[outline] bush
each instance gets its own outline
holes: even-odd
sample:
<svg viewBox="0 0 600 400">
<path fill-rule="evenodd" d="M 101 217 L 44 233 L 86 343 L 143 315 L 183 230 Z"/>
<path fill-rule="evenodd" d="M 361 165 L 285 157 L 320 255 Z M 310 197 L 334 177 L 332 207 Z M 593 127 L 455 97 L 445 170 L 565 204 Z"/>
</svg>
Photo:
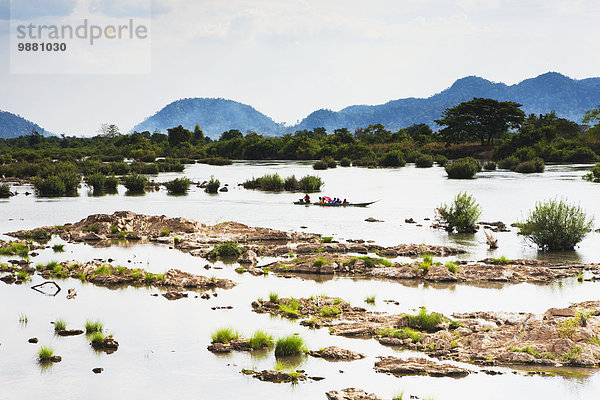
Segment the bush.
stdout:
<svg viewBox="0 0 600 400">
<path fill-rule="evenodd" d="M 313 164 L 313 169 L 318 170 L 326 170 L 328 167 L 327 163 L 325 161 L 321 160 L 317 161 Z"/>
<path fill-rule="evenodd" d="M 318 192 L 323 184 L 321 178 L 317 176 L 307 175 L 299 179 L 299 184 L 298 189 L 303 192 L 306 193 Z"/>
<path fill-rule="evenodd" d="M 473 197 L 465 192 L 460 192 L 455 198 L 452 204 L 450 205 L 443 204 L 436 209 L 436 218 L 441 222 L 446 225 L 446 230 L 451 233 L 455 228 L 458 233 L 472 233 L 476 231 L 476 222 L 481 213 L 480 206 L 478 205 Z"/>
<path fill-rule="evenodd" d="M 343 167 L 349 167 L 351 164 L 351 160 L 347 157 L 345 157 L 340 160 L 340 166 Z"/>
<path fill-rule="evenodd" d="M 321 159 L 321 161 L 327 163 L 328 168 L 335 168 L 337 167 L 337 163 L 334 158 L 330 156 L 326 156 Z"/>
<path fill-rule="evenodd" d="M 53 175 L 49 175 L 45 178 L 39 176 L 34 179 L 33 185 L 36 192 L 39 196 L 48 196 L 71 195 L 76 194 L 80 184 L 81 178 L 79 174 L 69 170 Z"/>
<path fill-rule="evenodd" d="M 583 178 L 586 180 L 593 182 L 600 182 L 600 163 L 597 163 L 590 173 L 586 174 Z"/>
<path fill-rule="evenodd" d="M 200 159 L 199 158 L 198 163 L 202 163 L 212 165 L 231 165 L 232 161 L 226 158 L 220 157 L 215 157 L 213 158 L 208 158 Z"/>
<path fill-rule="evenodd" d="M 105 178 L 104 187 L 105 190 L 109 192 L 116 192 L 117 190 L 118 182 L 118 178 L 113 175 L 114 176 L 109 176 Z"/>
<path fill-rule="evenodd" d="M 104 188 L 106 181 L 106 177 L 101 173 L 95 173 L 86 177 L 85 181 L 88 186 L 93 189 L 94 192 L 99 192 L 104 189 Z"/>
<path fill-rule="evenodd" d="M 209 193 L 217 193 L 219 189 L 220 185 L 220 181 L 212 176 L 208 183 L 205 189 L 206 192 Z"/>
<path fill-rule="evenodd" d="M 405 166 L 406 162 L 402 152 L 398 150 L 392 150 L 394 151 L 389 151 L 384 154 L 379 160 L 379 166 L 384 167 L 401 167 Z M 368 162 L 366 166 L 369 166 Z"/>
<path fill-rule="evenodd" d="M 144 176 L 136 174 L 132 174 L 123 177 L 123 183 L 127 190 L 132 193 L 140 193 L 144 192 L 146 186 L 149 180 Z"/>
<path fill-rule="evenodd" d="M 289 335 L 291 336 L 284 337 L 277 340 L 275 348 L 275 357 L 281 357 L 290 356 L 300 354 L 306 351 L 303 340 L 301 337 L 294 335 Z"/>
<path fill-rule="evenodd" d="M 503 159 L 498 162 L 498 167 L 501 169 L 511 169 L 511 170 L 516 167 L 519 163 L 519 159 L 515 156 L 510 156 L 508 157 Z"/>
<path fill-rule="evenodd" d="M 249 189 L 258 189 L 266 191 L 280 191 L 284 189 L 284 182 L 280 176 L 276 173 L 274 174 L 267 174 L 261 177 L 252 179 L 247 181 L 242 184 L 244 188 Z"/>
<path fill-rule="evenodd" d="M 417 168 L 428 168 L 433 166 L 434 160 L 432 156 L 427 154 L 423 154 L 423 155 L 418 156 L 415 161 L 415 164 Z"/>
<path fill-rule="evenodd" d="M 448 158 L 443 155 L 439 154 L 434 156 L 434 160 L 439 166 L 444 167 L 448 162 Z"/>
<path fill-rule="evenodd" d="M 10 190 L 10 186 L 7 184 L 0 184 L 0 198 L 9 198 L 12 194 L 12 192 Z"/>
<path fill-rule="evenodd" d="M 581 162 L 579 163 L 593 162 L 598 160 L 598 156 L 593 150 L 588 147 L 579 147 L 566 153 L 565 160 L 569 162 Z"/>
<path fill-rule="evenodd" d="M 285 190 L 290 191 L 295 191 L 299 187 L 299 183 L 294 174 L 293 176 L 288 177 L 284 180 L 283 187 Z"/>
<path fill-rule="evenodd" d="M 524 236 L 529 240 L 534 243 L 542 250 L 547 250 L 551 251 L 560 250 L 572 250 L 587 234 L 591 230 L 593 222 L 593 218 L 588 218 L 585 212 L 578 206 L 568 204 L 564 199 L 558 200 L 554 199 L 543 202 L 538 202 L 525 221 L 519 225 L 519 234 Z"/>
<path fill-rule="evenodd" d="M 448 179 L 469 179 L 473 178 L 475 174 L 479 171 L 481 167 L 479 161 L 475 159 L 470 157 L 466 157 L 452 161 L 451 163 L 445 165 L 444 167 L 448 175 Z"/>
<path fill-rule="evenodd" d="M 530 173 L 543 172 L 545 168 L 544 161 L 538 157 L 531 160 L 523 162 L 517 165 L 514 169 L 515 172 L 522 173 Z"/>
<path fill-rule="evenodd" d="M 177 178 L 165 183 L 165 185 L 169 194 L 185 194 L 189 190 L 190 184 L 190 180 L 186 177 L 181 178 Z"/>
<path fill-rule="evenodd" d="M 489 161 L 485 163 L 483 167 L 484 170 L 491 171 L 496 170 L 497 166 L 497 164 L 496 163 L 492 161 Z"/>
</svg>

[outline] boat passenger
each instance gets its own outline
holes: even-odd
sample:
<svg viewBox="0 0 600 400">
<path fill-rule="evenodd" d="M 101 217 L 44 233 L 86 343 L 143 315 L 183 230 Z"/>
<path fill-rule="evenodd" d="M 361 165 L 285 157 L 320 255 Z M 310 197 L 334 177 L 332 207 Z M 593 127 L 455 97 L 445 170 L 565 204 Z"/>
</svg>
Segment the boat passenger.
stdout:
<svg viewBox="0 0 600 400">
<path fill-rule="evenodd" d="M 342 204 L 348 204 L 347 200 L 345 199 L 344 199 Z"/>
<path fill-rule="evenodd" d="M 307 194 L 306 194 L 303 199 L 303 202 L 307 204 L 308 204 L 312 201 L 310 201 L 310 196 Z"/>
</svg>

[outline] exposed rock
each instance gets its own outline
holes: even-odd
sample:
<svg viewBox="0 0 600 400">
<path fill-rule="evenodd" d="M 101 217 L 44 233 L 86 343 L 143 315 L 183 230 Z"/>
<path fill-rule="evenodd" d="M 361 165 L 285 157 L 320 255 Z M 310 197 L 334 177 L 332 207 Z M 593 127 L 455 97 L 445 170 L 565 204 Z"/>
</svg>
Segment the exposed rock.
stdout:
<svg viewBox="0 0 600 400">
<path fill-rule="evenodd" d="M 57 363 L 62 361 L 62 357 L 57 355 L 55 355 L 50 358 L 50 362 Z"/>
<path fill-rule="evenodd" d="M 233 339 L 227 343 L 213 342 L 209 345 L 207 347 L 208 350 L 214 353 L 228 353 L 232 351 L 250 351 L 254 350 L 250 345 L 249 340 L 244 338 L 237 338 Z"/>
<path fill-rule="evenodd" d="M 238 259 L 237 262 L 241 264 L 256 264 L 258 260 L 257 259 L 257 255 L 254 251 L 250 250 L 246 250 Z"/>
<path fill-rule="evenodd" d="M 286 382 L 293 383 L 300 381 L 306 381 L 308 377 L 307 377 L 305 373 L 300 371 L 290 372 L 279 370 L 264 370 L 259 372 L 248 370 L 243 370 L 242 373 L 253 376 L 253 377 L 262 381 L 272 382 L 277 383 L 282 383 Z"/>
<path fill-rule="evenodd" d="M 60 336 L 71 336 L 80 335 L 84 333 L 84 331 L 83 330 L 75 329 L 62 329 L 64 330 L 59 330 L 55 333 Z"/>
<path fill-rule="evenodd" d="M 93 373 L 98 374 L 103 372 L 104 368 L 100 367 L 97 367 L 92 369 Z"/>
<path fill-rule="evenodd" d="M 412 217 L 411 218 L 405 219 L 405 223 L 411 224 L 415 224 L 416 222 Z"/>
<path fill-rule="evenodd" d="M 351 360 L 355 360 L 359 359 L 364 358 L 363 354 L 352 351 L 334 346 L 332 346 L 316 351 L 310 351 L 309 354 L 314 357 L 319 357 L 330 360 L 345 360 L 343 361 Z"/>
<path fill-rule="evenodd" d="M 30 343 L 34 343 L 32 344 L 38 343 L 38 338 L 32 337 L 34 338 L 29 338 L 28 341 Z"/>
<path fill-rule="evenodd" d="M 373 394 L 366 393 L 366 392 L 360 389 L 352 388 L 348 388 L 337 391 L 332 391 L 326 392 L 327 399 L 330 400 L 383 400 L 383 399 Z"/>
<path fill-rule="evenodd" d="M 17 280 L 15 276 L 11 274 L 10 274 L 0 277 L 0 281 L 2 281 L 7 284 L 11 284 L 15 282 Z"/>
<path fill-rule="evenodd" d="M 183 298 L 187 298 L 189 294 L 177 291 L 169 291 L 167 292 L 162 294 L 162 296 L 169 300 L 177 300 Z"/>
<path fill-rule="evenodd" d="M 101 340 L 93 342 L 91 344 L 94 349 L 103 351 L 109 354 L 110 354 L 118 350 L 119 344 L 115 339 L 109 336 L 107 337 L 106 337 Z"/>
<path fill-rule="evenodd" d="M 77 295 L 77 293 L 75 289 L 73 288 L 69 288 L 68 291 L 66 298 L 70 300 L 70 299 L 74 299 Z"/>
<path fill-rule="evenodd" d="M 275 314 L 289 318 L 293 318 L 306 317 L 316 315 L 326 318 L 335 318 L 344 315 L 353 311 L 349 303 L 339 298 L 322 296 L 316 297 L 295 299 L 287 298 L 279 298 L 277 302 L 273 302 L 269 300 L 262 302 L 256 301 L 252 303 L 253 311 L 259 313 L 266 313 Z"/>
<path fill-rule="evenodd" d="M 370 217 L 365 219 L 366 222 L 385 222 L 382 220 L 376 219 L 372 217 Z"/>
<path fill-rule="evenodd" d="M 377 372 L 390 373 L 397 376 L 414 375 L 427 375 L 437 377 L 441 377 L 445 376 L 458 378 L 467 376 L 471 371 L 448 364 L 437 363 L 433 361 L 423 358 L 413 358 L 403 359 L 389 356 L 391 357 L 378 357 L 381 359 L 375 363 L 375 369 Z"/>
</svg>

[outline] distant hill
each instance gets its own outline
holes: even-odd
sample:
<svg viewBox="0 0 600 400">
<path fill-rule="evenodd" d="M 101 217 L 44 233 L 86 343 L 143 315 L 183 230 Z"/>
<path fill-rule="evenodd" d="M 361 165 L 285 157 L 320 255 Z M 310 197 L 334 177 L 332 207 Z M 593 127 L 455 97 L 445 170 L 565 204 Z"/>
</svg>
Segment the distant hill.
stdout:
<svg viewBox="0 0 600 400">
<path fill-rule="evenodd" d="M 48 132 L 36 124 L 16 114 L 0 110 L 0 138 L 12 138 L 25 135 L 28 135 L 35 131 L 45 136 L 51 136 L 53 133 Z"/>
<path fill-rule="evenodd" d="M 271 136 L 280 135 L 284 130 L 284 125 L 276 123 L 270 118 L 250 106 L 235 101 L 219 98 L 187 98 L 172 102 L 133 128 L 133 130 L 141 132 L 146 130 L 152 132 L 158 129 L 164 133 L 169 128 L 181 125 L 192 131 L 197 123 L 206 134 L 214 138 L 218 138 L 220 134 L 231 129 L 237 129 L 244 133 L 248 130 Z"/>
<path fill-rule="evenodd" d="M 509 100 L 523 104 L 524 113 L 545 113 L 555 110 L 558 116 L 580 123 L 585 111 L 600 105 L 600 78 L 594 78 L 575 80 L 555 72 L 549 72 L 511 86 L 501 83 L 495 83 L 479 77 L 471 76 L 457 80 L 451 87 L 428 98 L 410 98 L 395 100 L 379 105 L 370 106 L 366 105 L 350 106 L 336 112 L 328 110 L 319 110 L 310 114 L 292 129 L 312 129 L 316 127 L 324 127 L 329 131 L 342 127 L 353 129 L 379 123 L 394 131 L 414 124 L 425 123 L 435 128 L 434 120 L 439 118 L 444 109 L 476 97 L 492 98 L 503 101 Z"/>
<path fill-rule="evenodd" d="M 324 126 L 330 133 L 337 128 L 345 127 L 351 130 L 371 124 L 381 123 L 393 131 L 415 124 L 424 123 L 436 128 L 434 120 L 439 118 L 444 109 L 476 97 L 491 98 L 504 101 L 509 100 L 523 104 L 522 109 L 527 113 L 545 113 L 555 110 L 558 116 L 580 123 L 585 111 L 600 105 L 600 78 L 591 78 L 580 80 L 575 80 L 555 72 L 549 72 L 513 85 L 495 83 L 479 77 L 471 76 L 459 79 L 450 87 L 428 98 L 409 98 L 393 100 L 381 105 L 353 105 L 338 111 L 322 109 L 313 112 L 296 125 L 287 127 L 274 121 L 248 105 L 225 99 L 203 98 L 188 98 L 175 101 L 133 128 L 138 131 L 153 131 L 157 129 L 163 132 L 167 129 L 181 124 L 188 129 L 193 129 L 198 123 L 205 133 L 214 138 L 218 137 L 222 132 L 232 129 L 237 129 L 243 132 L 250 130 L 267 135 L 280 135 L 302 129 L 311 129 Z"/>
</svg>

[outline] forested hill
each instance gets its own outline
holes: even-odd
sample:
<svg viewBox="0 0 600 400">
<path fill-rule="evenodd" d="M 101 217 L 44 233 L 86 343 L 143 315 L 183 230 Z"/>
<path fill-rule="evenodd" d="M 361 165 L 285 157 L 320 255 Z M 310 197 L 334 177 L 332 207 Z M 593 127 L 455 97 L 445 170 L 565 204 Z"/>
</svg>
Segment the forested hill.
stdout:
<svg viewBox="0 0 600 400">
<path fill-rule="evenodd" d="M 558 73 L 550 72 L 510 86 L 502 83 L 495 83 L 472 75 L 458 80 L 449 88 L 426 99 L 412 98 L 394 100 L 384 104 L 371 106 L 363 105 L 349 106 L 337 112 L 326 110 L 315 111 L 299 123 L 294 129 L 312 129 L 316 127 L 324 127 L 329 131 L 342 127 L 353 129 L 379 123 L 385 125 L 388 130 L 394 131 L 414 124 L 425 123 L 435 128 L 434 120 L 439 118 L 444 109 L 476 97 L 490 98 L 503 101 L 513 101 L 523 104 L 522 108 L 526 114 L 534 113 L 539 114 L 555 110 L 558 116 L 580 123 L 585 111 L 600 105 L 600 78 L 591 78 L 580 80 L 575 80 Z"/>
<path fill-rule="evenodd" d="M 250 106 L 235 101 L 218 98 L 187 98 L 172 102 L 153 115 L 134 127 L 133 130 L 140 132 L 145 131 L 153 132 L 158 129 L 164 133 L 169 128 L 181 125 L 188 129 L 193 130 L 196 124 L 200 125 L 205 134 L 217 139 L 221 133 L 235 128 L 243 132 L 250 130 L 264 135 L 273 136 L 283 134 L 284 126 L 275 122 L 270 118 Z"/>
<path fill-rule="evenodd" d="M 457 80 L 451 87 L 428 98 L 410 98 L 395 100 L 379 105 L 353 105 L 336 112 L 329 110 L 318 110 L 312 113 L 295 126 L 285 127 L 248 105 L 225 99 L 197 98 L 182 99 L 169 104 L 152 116 L 133 128 L 138 131 L 153 131 L 157 129 L 163 132 L 167 129 L 182 124 L 185 128 L 193 129 L 198 123 L 205 133 L 214 138 L 219 136 L 222 132 L 232 129 L 237 129 L 243 132 L 250 130 L 269 136 L 291 133 L 297 130 L 324 127 L 330 132 L 337 128 L 353 129 L 379 123 L 385 125 L 388 130 L 394 131 L 414 124 L 425 123 L 436 129 L 434 120 L 439 118 L 444 109 L 476 97 L 490 98 L 505 101 L 509 100 L 523 104 L 523 110 L 527 113 L 545 113 L 555 110 L 558 116 L 579 123 L 585 111 L 600 105 L 600 78 L 594 78 L 575 80 L 555 72 L 550 72 L 512 85 L 492 82 L 482 78 L 471 76 Z"/>
<path fill-rule="evenodd" d="M 46 136 L 53 135 L 46 131 L 38 125 L 18 115 L 8 112 L 0 110 L 0 138 L 11 138 L 30 134 L 34 131 L 36 131 L 40 134 Z"/>
</svg>

